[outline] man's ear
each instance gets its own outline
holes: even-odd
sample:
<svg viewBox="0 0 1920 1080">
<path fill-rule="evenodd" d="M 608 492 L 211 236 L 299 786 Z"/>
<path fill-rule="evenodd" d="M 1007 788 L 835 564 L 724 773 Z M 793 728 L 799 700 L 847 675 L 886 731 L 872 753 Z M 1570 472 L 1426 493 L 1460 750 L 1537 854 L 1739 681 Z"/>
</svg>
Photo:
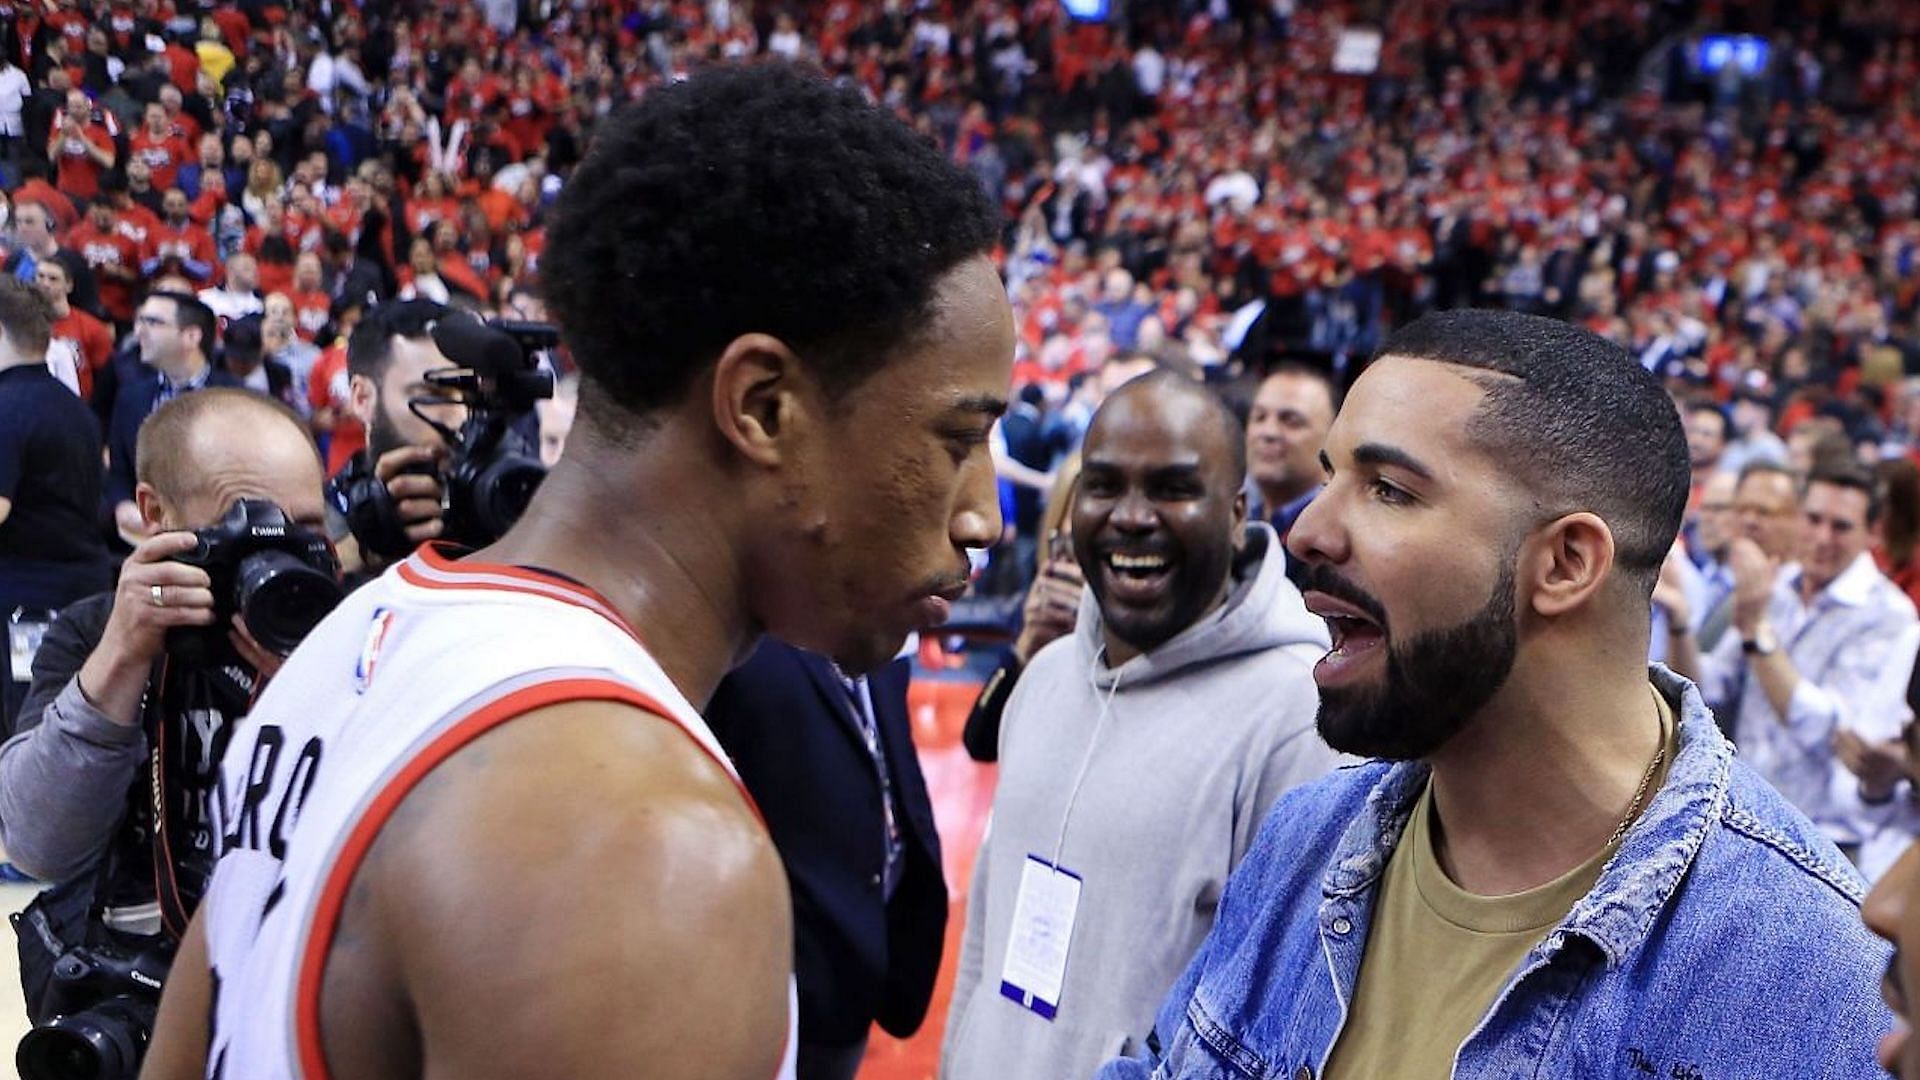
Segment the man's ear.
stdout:
<svg viewBox="0 0 1920 1080">
<path fill-rule="evenodd" d="M 1529 605 L 1540 615 L 1550 617 L 1570 612 L 1587 603 L 1611 579 L 1616 553 L 1612 531 L 1600 517 L 1587 511 L 1565 515 L 1543 526 L 1518 583 L 1527 593 Z"/>
<path fill-rule="evenodd" d="M 712 419 L 721 436 L 749 461 L 765 466 L 777 466 L 791 450 L 792 440 L 804 425 L 807 408 L 818 396 L 818 389 L 796 354 L 783 342 L 770 335 L 755 333 L 736 338 L 728 345 L 714 367 L 711 397 Z"/>
<path fill-rule="evenodd" d="M 136 484 L 134 499 L 142 521 L 151 533 L 162 531 L 162 525 L 169 515 L 161 497 L 151 484 L 143 481 Z"/>
<path fill-rule="evenodd" d="M 348 406 L 355 418 L 367 427 L 371 428 L 378 405 L 378 388 L 372 379 L 364 375 L 350 375 L 349 384 Z"/>
<path fill-rule="evenodd" d="M 1246 547 L 1246 529 L 1249 517 L 1247 494 L 1244 487 L 1236 492 L 1233 507 L 1233 549 L 1237 554 Z"/>
</svg>

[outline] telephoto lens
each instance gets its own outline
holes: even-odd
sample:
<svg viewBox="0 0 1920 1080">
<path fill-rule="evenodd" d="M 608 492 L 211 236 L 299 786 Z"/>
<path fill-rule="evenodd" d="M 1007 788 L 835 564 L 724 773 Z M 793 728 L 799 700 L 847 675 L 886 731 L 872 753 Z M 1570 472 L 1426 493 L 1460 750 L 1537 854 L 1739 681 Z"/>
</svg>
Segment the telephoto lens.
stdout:
<svg viewBox="0 0 1920 1080">
<path fill-rule="evenodd" d="M 55 1019 L 51 1024 L 33 1029 L 19 1042 L 15 1064 L 23 1080 L 134 1080 L 150 1039 L 157 1006 L 155 1000 L 123 995 L 107 999 L 91 1008 Z"/>
</svg>

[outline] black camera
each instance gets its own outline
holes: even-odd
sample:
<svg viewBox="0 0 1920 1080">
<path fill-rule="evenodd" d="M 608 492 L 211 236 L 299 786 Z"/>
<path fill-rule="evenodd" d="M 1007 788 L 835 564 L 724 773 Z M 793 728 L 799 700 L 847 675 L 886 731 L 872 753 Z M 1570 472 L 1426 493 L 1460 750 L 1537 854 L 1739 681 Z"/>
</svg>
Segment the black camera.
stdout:
<svg viewBox="0 0 1920 1080">
<path fill-rule="evenodd" d="M 177 628 L 168 632 L 168 654 L 189 664 L 218 667 L 242 662 L 227 637 L 231 616 L 239 613 L 252 637 L 265 649 L 281 655 L 289 654 L 341 600 L 340 565 L 328 538 L 291 522 L 280 507 L 264 499 L 239 499 L 217 525 L 195 531 L 197 546 L 176 560 L 205 569 L 211 578 L 216 618 L 211 626 Z"/>
<path fill-rule="evenodd" d="M 520 518 L 547 472 L 535 448 L 516 428 L 553 389 L 552 376 L 539 368 L 538 354 L 559 344 L 558 330 L 545 324 L 451 316 L 437 320 L 429 330 L 434 343 L 456 367 L 425 375 L 440 395 L 408 402 L 411 411 L 434 428 L 452 449 L 443 478 L 442 538 L 467 547 L 481 547 L 498 539 Z M 413 550 L 390 493 L 367 461 L 358 459 L 336 482 L 336 501 L 361 549 L 389 561 L 405 557 Z M 431 418 L 422 407 L 449 403 L 464 405 L 467 419 L 457 431 Z"/>
<path fill-rule="evenodd" d="M 56 959 L 44 995 L 42 1013 L 47 1018 L 24 1036 L 16 1051 L 16 1068 L 24 1080 L 134 1080 L 150 1041 L 162 985 L 170 968 L 174 946 L 169 938 L 133 953 L 106 946 L 69 948 Z"/>
</svg>

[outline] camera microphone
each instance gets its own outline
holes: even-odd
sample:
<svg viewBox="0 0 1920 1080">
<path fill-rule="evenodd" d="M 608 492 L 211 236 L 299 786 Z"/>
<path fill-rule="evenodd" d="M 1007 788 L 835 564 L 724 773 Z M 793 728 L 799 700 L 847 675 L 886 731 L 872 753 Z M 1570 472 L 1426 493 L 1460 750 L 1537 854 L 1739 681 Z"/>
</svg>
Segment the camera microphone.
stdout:
<svg viewBox="0 0 1920 1080">
<path fill-rule="evenodd" d="M 441 353 L 460 367 L 467 368 L 482 376 L 495 377 L 520 370 L 525 364 L 522 350 L 512 336 L 472 317 L 450 317 L 436 321 L 431 330 L 431 337 Z"/>
</svg>

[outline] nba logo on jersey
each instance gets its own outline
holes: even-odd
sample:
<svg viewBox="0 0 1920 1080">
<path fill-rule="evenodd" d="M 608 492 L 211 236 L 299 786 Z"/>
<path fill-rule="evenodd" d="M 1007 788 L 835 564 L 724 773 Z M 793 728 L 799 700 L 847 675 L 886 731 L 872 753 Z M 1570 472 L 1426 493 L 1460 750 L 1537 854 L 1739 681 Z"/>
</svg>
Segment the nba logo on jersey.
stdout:
<svg viewBox="0 0 1920 1080">
<path fill-rule="evenodd" d="M 395 613 L 390 609 L 383 607 L 375 609 L 356 664 L 355 677 L 357 692 L 363 693 L 369 688 L 377 664 L 386 642 Z"/>
</svg>

